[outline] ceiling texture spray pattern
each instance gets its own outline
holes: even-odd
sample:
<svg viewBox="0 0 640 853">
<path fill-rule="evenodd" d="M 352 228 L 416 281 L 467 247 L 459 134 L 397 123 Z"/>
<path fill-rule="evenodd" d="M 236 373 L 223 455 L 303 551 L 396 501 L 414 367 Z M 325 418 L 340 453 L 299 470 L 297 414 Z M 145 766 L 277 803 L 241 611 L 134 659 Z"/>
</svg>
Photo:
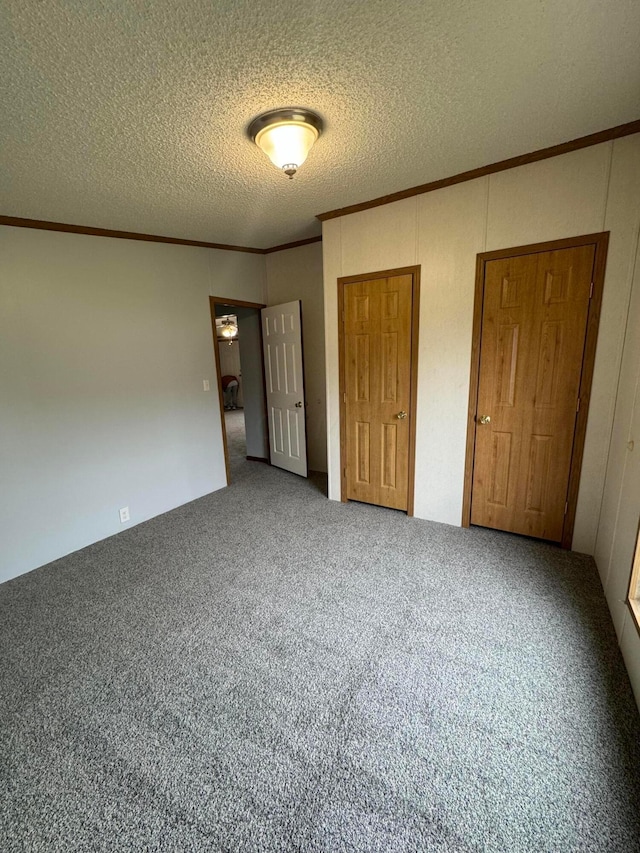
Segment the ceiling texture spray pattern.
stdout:
<svg viewBox="0 0 640 853">
<path fill-rule="evenodd" d="M 2 4 L 0 35 L 1 111 L 0 214 L 264 248 L 320 233 L 315 214 L 390 193 L 640 118 L 640 4 L 635 0 L 484 0 L 367 0 L 316 0 L 312 2 L 227 0 L 8 0 Z M 320 113 L 327 128 L 294 180 L 288 181 L 246 137 L 247 123 L 262 111 L 300 105 Z"/>
</svg>

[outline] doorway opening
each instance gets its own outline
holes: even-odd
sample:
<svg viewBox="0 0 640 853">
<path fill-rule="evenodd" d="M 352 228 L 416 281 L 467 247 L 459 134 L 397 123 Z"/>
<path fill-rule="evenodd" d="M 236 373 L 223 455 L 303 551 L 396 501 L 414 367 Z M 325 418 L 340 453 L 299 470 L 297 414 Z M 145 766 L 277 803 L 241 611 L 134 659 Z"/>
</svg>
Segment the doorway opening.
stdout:
<svg viewBox="0 0 640 853">
<path fill-rule="evenodd" d="M 264 304 L 225 299 L 220 297 L 210 297 L 210 309 L 212 326 L 227 481 L 227 486 L 231 483 L 237 466 L 244 464 L 246 460 L 268 462 L 268 434 L 262 351 L 261 320 L 260 313 Z"/>
<path fill-rule="evenodd" d="M 244 410 L 244 386 L 242 366 L 241 343 L 237 314 L 226 314 L 222 317 L 215 316 L 216 334 L 220 365 L 220 382 L 223 394 L 224 414 L 224 425 L 227 438 L 227 446 L 230 467 L 247 456 L 246 429 Z"/>
</svg>

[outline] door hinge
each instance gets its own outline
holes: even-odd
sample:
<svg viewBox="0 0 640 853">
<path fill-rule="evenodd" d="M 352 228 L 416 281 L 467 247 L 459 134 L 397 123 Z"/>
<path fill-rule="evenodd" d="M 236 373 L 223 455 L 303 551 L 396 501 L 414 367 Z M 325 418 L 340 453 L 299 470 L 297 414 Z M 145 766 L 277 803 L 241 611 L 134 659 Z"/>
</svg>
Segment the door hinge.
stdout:
<svg viewBox="0 0 640 853">
<path fill-rule="evenodd" d="M 594 282 L 591 282 L 590 284 L 590 288 L 589 299 L 591 299 L 593 295 L 594 286 Z"/>
<path fill-rule="evenodd" d="M 347 468 L 345 468 L 347 467 L 343 468 L 343 477 L 346 477 L 347 475 Z"/>
<path fill-rule="evenodd" d="M 347 396 L 345 391 L 343 394 L 343 402 L 346 403 L 347 401 Z"/>
<path fill-rule="evenodd" d="M 577 400 L 576 413 L 577 413 L 580 411 L 581 399 L 579 396 Z"/>
<path fill-rule="evenodd" d="M 564 515 L 566 515 L 568 511 L 568 502 L 566 502 L 565 505 L 564 511 Z"/>
</svg>

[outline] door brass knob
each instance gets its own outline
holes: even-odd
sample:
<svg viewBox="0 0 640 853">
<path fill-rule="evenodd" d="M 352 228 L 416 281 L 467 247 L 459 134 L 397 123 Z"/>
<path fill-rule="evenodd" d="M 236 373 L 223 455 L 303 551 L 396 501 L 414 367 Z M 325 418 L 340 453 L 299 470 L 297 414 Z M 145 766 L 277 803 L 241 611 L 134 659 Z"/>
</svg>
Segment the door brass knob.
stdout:
<svg viewBox="0 0 640 853">
<path fill-rule="evenodd" d="M 485 424 L 489 424 L 492 418 L 488 415 L 484 415 L 479 417 L 479 423 L 485 425 Z"/>
<path fill-rule="evenodd" d="M 407 412 L 403 411 L 401 411 L 397 414 L 397 418 L 399 419 L 403 419 L 407 418 Z"/>
<path fill-rule="evenodd" d="M 296 408 L 301 408 L 303 404 L 302 402 L 297 402 L 295 405 Z"/>
</svg>

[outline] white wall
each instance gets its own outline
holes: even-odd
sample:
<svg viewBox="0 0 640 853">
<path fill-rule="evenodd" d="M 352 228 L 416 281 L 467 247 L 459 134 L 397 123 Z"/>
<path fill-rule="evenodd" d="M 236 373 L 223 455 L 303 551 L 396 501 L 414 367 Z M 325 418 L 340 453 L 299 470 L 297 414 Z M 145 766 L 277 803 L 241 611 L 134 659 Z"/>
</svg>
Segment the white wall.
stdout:
<svg viewBox="0 0 640 853">
<path fill-rule="evenodd" d="M 262 304 L 266 304 L 266 279 L 265 256 L 261 254 L 216 250 L 206 250 L 208 255 L 210 288 L 209 295 L 219 297 Z"/>
<path fill-rule="evenodd" d="M 267 293 L 267 305 L 273 305 L 301 299 L 302 305 L 305 391 L 307 406 L 306 416 L 309 469 L 323 472 L 327 470 L 326 416 L 326 399 L 323 275 L 323 262 L 322 247 L 319 242 L 266 255 Z"/>
<path fill-rule="evenodd" d="M 0 582 L 121 530 L 117 509 L 129 505 L 132 525 L 224 486 L 225 475 L 208 295 L 223 294 L 257 302 L 264 300 L 264 257 L 199 248 L 4 227 L 0 234 Z M 212 392 L 203 393 L 203 379 L 210 379 Z"/>
<path fill-rule="evenodd" d="M 635 249 L 633 230 L 640 208 L 636 174 L 640 160 L 640 134 L 325 222 L 323 228 L 327 393 L 329 496 L 340 499 L 339 441 L 337 277 L 417 264 L 422 267 L 418 380 L 415 515 L 458 526 L 461 521 L 476 254 L 480 252 L 608 230 L 611 235 L 595 369 L 573 543 L 574 550 L 594 554 L 623 342 L 620 333 L 625 321 L 631 284 L 628 259 Z"/>
</svg>

